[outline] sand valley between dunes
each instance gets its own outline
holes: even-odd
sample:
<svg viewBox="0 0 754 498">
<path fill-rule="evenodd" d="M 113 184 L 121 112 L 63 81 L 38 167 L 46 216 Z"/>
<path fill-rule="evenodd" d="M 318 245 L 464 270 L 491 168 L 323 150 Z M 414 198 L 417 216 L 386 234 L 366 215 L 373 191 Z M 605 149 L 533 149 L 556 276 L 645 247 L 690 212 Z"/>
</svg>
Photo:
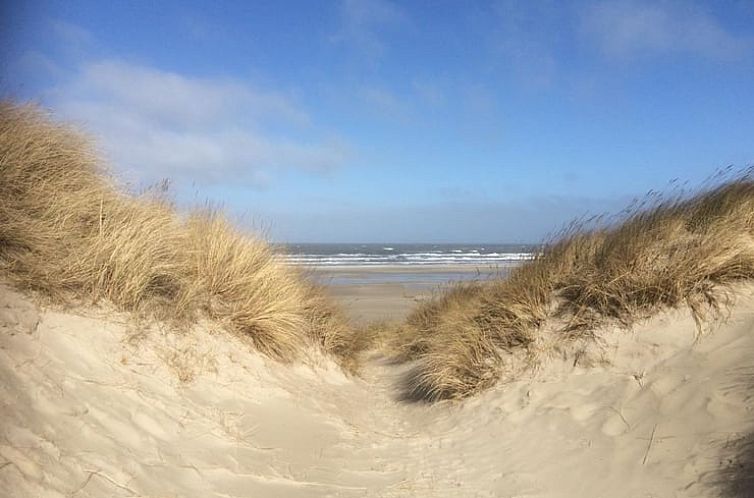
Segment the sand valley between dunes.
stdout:
<svg viewBox="0 0 754 498">
<path fill-rule="evenodd" d="M 308 365 L 284 366 L 258 355 L 241 339 L 201 324 L 185 334 L 133 322 L 126 316 L 102 308 L 63 312 L 41 306 L 5 286 L 0 289 L 0 495 L 47 497 L 149 496 L 154 497 L 474 496 L 505 497 L 644 497 L 719 496 L 731 486 L 730 464 L 737 461 L 738 441 L 754 429 L 751 360 L 754 350 L 754 300 L 748 287 L 727 319 L 697 341 L 694 320 L 683 310 L 664 313 L 631 331 L 604 331 L 601 342 L 603 363 L 585 369 L 554 358 L 532 376 L 499 386 L 462 403 L 442 402 L 434 405 L 396 400 L 394 386 L 401 369 L 376 356 L 367 360 L 363 378 L 349 378 L 323 357 L 311 357 Z M 738 474 L 740 497 L 754 489 Z"/>
</svg>

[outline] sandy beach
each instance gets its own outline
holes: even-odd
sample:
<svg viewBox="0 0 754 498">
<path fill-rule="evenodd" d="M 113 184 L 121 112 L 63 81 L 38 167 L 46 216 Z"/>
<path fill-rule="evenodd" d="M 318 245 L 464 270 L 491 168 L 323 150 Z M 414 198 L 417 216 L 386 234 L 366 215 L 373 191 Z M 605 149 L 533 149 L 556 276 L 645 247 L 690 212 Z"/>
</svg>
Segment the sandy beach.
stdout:
<svg viewBox="0 0 754 498">
<path fill-rule="evenodd" d="M 0 105 L 0 354 L 0 497 L 267 497 L 752 498 L 754 487 L 754 171 L 685 196 L 655 197 L 625 212 L 619 222 L 603 227 L 576 225 L 535 252 L 521 253 L 519 246 L 338 244 L 298 254 L 298 265 L 261 238 L 235 226 L 224 213 L 206 207 L 182 213 L 159 192 L 136 195 L 121 188 L 77 131 L 52 121 L 34 106 Z M 506 266 L 476 266 L 484 261 Z"/>
<path fill-rule="evenodd" d="M 420 266 L 378 265 L 380 266 L 336 267 L 311 269 L 306 272 L 312 280 L 325 285 L 326 291 L 340 304 L 347 315 L 354 323 L 363 325 L 374 321 L 398 322 L 405 318 L 413 307 L 457 282 L 476 280 L 481 281 L 503 275 L 511 267 L 484 267 L 469 265 L 432 265 Z"/>
</svg>

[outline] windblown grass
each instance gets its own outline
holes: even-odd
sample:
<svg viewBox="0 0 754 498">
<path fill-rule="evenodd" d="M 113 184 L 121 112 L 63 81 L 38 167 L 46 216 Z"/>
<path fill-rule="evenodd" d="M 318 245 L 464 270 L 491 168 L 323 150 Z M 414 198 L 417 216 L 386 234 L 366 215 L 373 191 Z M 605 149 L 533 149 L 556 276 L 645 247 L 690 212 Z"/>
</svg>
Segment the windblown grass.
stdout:
<svg viewBox="0 0 754 498">
<path fill-rule="evenodd" d="M 400 349 L 404 359 L 416 360 L 418 364 L 405 385 L 406 397 L 433 400 L 469 396 L 534 365 L 545 342 L 558 343 L 587 338 L 609 322 L 627 326 L 662 310 L 686 305 L 690 308 L 701 330 L 709 314 L 718 312 L 727 302 L 726 285 L 754 278 L 754 180 L 746 173 L 690 196 L 681 194 L 669 198 L 657 197 L 626 211 L 618 222 L 598 224 L 590 229 L 582 224 L 573 224 L 558 238 L 545 246 L 533 260 L 514 269 L 506 279 L 454 289 L 416 310 L 401 330 Z M 545 324 L 558 327 L 555 333 L 543 333 Z"/>
<path fill-rule="evenodd" d="M 105 169 L 86 138 L 68 126 L 55 123 L 37 107 L 0 103 L 0 276 L 19 287 L 40 292 L 58 301 L 74 300 L 94 302 L 107 299 L 120 309 L 177 322 L 205 317 L 223 324 L 226 328 L 249 337 L 258 350 L 279 360 L 293 360 L 314 344 L 335 355 L 347 329 L 339 313 L 319 291 L 299 277 L 299 273 L 281 263 L 268 244 L 234 229 L 220 213 L 204 210 L 181 217 L 158 190 L 134 197 L 123 192 Z"/>
</svg>

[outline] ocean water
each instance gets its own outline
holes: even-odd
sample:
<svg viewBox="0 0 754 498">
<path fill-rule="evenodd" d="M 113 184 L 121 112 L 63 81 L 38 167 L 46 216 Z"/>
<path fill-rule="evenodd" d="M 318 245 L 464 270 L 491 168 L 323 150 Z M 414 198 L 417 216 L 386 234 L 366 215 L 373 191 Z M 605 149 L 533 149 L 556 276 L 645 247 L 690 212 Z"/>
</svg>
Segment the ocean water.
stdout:
<svg viewBox="0 0 754 498">
<path fill-rule="evenodd" d="M 433 289 L 451 282 L 497 278 L 505 275 L 513 267 L 531 258 L 537 246 L 517 244 L 290 244 L 280 249 L 284 257 L 289 264 L 314 270 L 310 276 L 320 283 L 337 286 L 344 285 L 397 284 L 415 290 Z"/>
<path fill-rule="evenodd" d="M 499 265 L 505 266 L 530 259 L 536 248 L 532 245 L 512 244 L 290 244 L 282 248 L 284 256 L 289 263 L 296 265 L 318 267 L 357 267 L 404 266 L 461 265 L 473 267 L 493 267 Z"/>
</svg>

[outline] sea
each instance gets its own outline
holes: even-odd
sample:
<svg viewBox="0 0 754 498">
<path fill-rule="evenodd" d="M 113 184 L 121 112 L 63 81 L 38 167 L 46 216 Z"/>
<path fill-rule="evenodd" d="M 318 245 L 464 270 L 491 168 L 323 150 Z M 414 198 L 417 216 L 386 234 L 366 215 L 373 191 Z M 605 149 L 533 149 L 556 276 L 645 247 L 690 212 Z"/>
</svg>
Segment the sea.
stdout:
<svg viewBox="0 0 754 498">
<path fill-rule="evenodd" d="M 530 259 L 537 247 L 531 245 L 517 244 L 345 244 L 328 243 L 330 244 L 286 244 L 284 251 L 286 259 L 290 264 L 319 267 L 365 267 L 394 266 L 463 265 L 487 267 L 497 265 L 505 265 Z"/>
<path fill-rule="evenodd" d="M 314 278 L 329 285 L 360 285 L 380 283 L 419 284 L 426 286 L 450 282 L 495 277 L 505 273 L 512 267 L 532 258 L 538 246 L 523 244 L 466 244 L 344 243 L 315 244 L 311 243 L 292 243 L 280 248 L 283 257 L 289 264 L 314 270 Z"/>
</svg>

